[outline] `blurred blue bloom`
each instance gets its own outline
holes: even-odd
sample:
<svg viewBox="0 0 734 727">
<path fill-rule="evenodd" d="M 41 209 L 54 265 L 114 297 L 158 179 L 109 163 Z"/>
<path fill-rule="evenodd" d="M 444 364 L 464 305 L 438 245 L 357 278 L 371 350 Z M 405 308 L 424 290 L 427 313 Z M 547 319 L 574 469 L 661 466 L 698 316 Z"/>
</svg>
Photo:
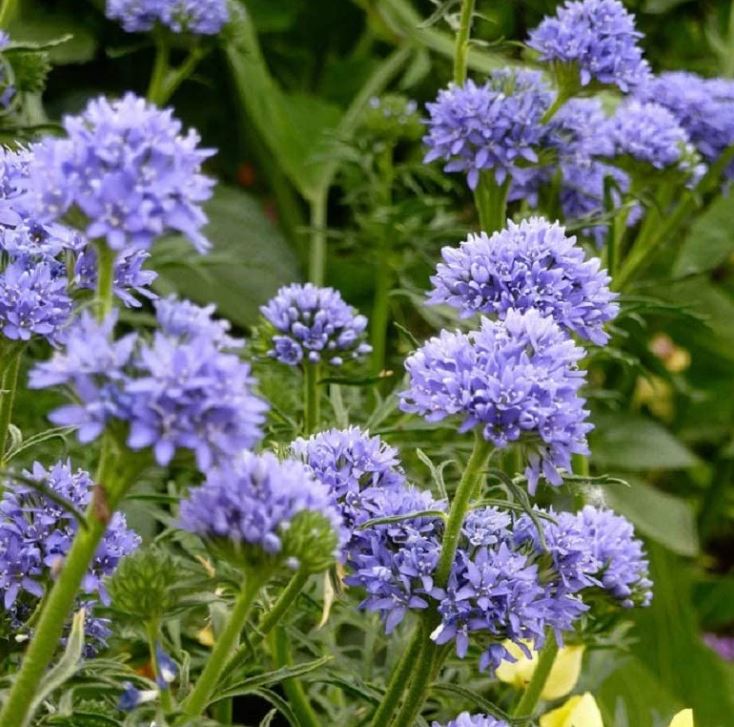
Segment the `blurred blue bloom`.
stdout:
<svg viewBox="0 0 734 727">
<path fill-rule="evenodd" d="M 432 722 L 432 727 L 509 727 L 508 723 L 503 720 L 487 715 L 479 714 L 471 714 L 468 712 L 463 712 L 454 719 L 446 723 L 442 724 L 436 721 Z"/>
<path fill-rule="evenodd" d="M 157 683 L 160 689 L 166 689 L 175 679 L 178 672 L 178 668 L 176 664 L 163 648 L 160 643 L 156 644 L 155 656 L 157 668 Z"/>
<path fill-rule="evenodd" d="M 131 711 L 143 704 L 157 700 L 159 696 L 158 689 L 140 690 L 134 687 L 132 683 L 128 682 L 122 683 L 123 691 L 117 705 L 118 709 L 122 711 Z"/>
<path fill-rule="evenodd" d="M 334 366 L 342 365 L 345 360 L 358 359 L 370 352 L 371 347 L 362 341 L 368 320 L 362 315 L 357 314 L 353 308 L 344 302 L 339 292 L 331 288 L 321 288 L 308 283 L 285 286 L 261 309 L 262 314 L 275 330 L 271 344 L 270 356 L 282 363 L 293 366 L 301 364 L 324 362 Z"/>
<path fill-rule="evenodd" d="M 231 349 L 240 348 L 244 345 L 244 341 L 230 336 L 231 324 L 226 320 L 213 318 L 216 310 L 215 305 L 199 306 L 189 301 L 170 296 L 157 301 L 155 305 L 157 320 L 162 332 L 169 336 L 182 340 L 203 336 L 211 339 L 214 344 L 223 349 Z"/>
<path fill-rule="evenodd" d="M 454 85 L 440 91 L 436 101 L 427 105 L 429 116 L 427 121 L 428 133 L 423 139 L 428 151 L 424 159 L 426 163 L 439 159 L 445 162 L 444 171 L 466 173 L 469 188 L 476 189 L 481 171 L 491 170 L 496 183 L 503 184 L 508 177 L 521 176 L 524 168 L 538 161 L 537 150 L 543 134 L 541 119 L 551 102 L 552 96 L 541 75 L 535 71 L 500 69 L 492 72 L 484 85 L 479 86 L 469 79 L 462 87 Z"/>
<path fill-rule="evenodd" d="M 600 267 L 600 260 L 594 257 L 587 260 L 582 247 L 557 223 L 552 224 L 543 218 L 531 218 L 518 224 L 510 221 L 506 228 L 489 236 L 485 233 L 471 234 L 458 248 L 444 247 L 442 251 L 443 263 L 439 263 L 436 275 L 431 278 L 433 286 L 428 299 L 430 304 L 447 304 L 457 308 L 464 317 L 477 313 L 504 318 L 510 310 L 523 311 L 534 309 L 554 319 L 559 326 L 599 344 L 605 343 L 609 337 L 603 329 L 604 324 L 613 319 L 619 311 L 615 294 L 609 290 L 610 278 Z"/>
<path fill-rule="evenodd" d="M 577 363 L 584 355 L 584 350 L 574 344 L 554 321 L 533 309 L 521 313 L 510 310 L 503 321 L 494 322 L 483 318 L 480 330 L 467 333 L 443 331 L 407 358 L 405 365 L 409 376 L 409 388 L 401 394 L 401 409 L 422 415 L 432 423 L 454 415 L 462 417 L 461 432 L 480 427 L 484 438 L 500 449 L 515 443 L 523 445 L 527 453 L 528 464 L 525 472 L 530 490 L 534 492 L 541 473 L 552 485 L 562 484 L 561 469 L 570 470 L 572 453 L 588 454 L 586 435 L 592 426 L 579 391 L 585 380 L 585 372 L 578 369 Z"/>
<path fill-rule="evenodd" d="M 57 221 L 73 208 L 83 213 L 88 221 L 86 233 L 90 239 L 104 238 L 112 249 L 120 251 L 129 247 L 148 248 L 156 238 L 171 232 L 179 232 L 188 237 L 199 251 L 205 251 L 210 245 L 199 231 L 207 219 L 200 205 L 211 196 L 212 180 L 201 174 L 201 165 L 213 152 L 198 148 L 199 137 L 192 129 L 184 137 L 180 122 L 173 117 L 171 110 L 160 110 L 130 92 L 118 100 L 112 101 L 102 97 L 92 100 L 80 115 L 64 117 L 63 123 L 67 138 L 48 138 L 33 146 L 29 170 L 29 194 L 35 215 L 42 222 Z"/>
<path fill-rule="evenodd" d="M 581 0 L 567 3 L 558 8 L 555 16 L 547 17 L 530 33 L 528 45 L 539 52 L 543 61 L 577 64 L 581 86 L 586 86 L 593 81 L 606 85 L 615 85 L 625 92 L 646 80 L 650 73 L 649 66 L 644 59 L 638 42 L 642 35 L 635 29 L 634 16 L 627 11 L 619 0 Z"/>
<path fill-rule="evenodd" d="M 216 35 L 228 20 L 229 14 L 226 0 L 107 0 L 106 13 L 108 18 L 119 21 L 126 32 L 144 32 L 153 29 L 156 23 L 160 23 L 175 33 L 188 33 L 204 35 Z"/>
</svg>

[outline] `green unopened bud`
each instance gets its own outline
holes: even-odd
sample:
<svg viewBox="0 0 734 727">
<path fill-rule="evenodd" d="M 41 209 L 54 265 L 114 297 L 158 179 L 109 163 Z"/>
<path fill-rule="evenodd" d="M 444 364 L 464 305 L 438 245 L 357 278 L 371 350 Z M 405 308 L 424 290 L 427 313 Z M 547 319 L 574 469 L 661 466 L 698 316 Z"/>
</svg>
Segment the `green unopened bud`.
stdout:
<svg viewBox="0 0 734 727">
<path fill-rule="evenodd" d="M 107 585 L 114 607 L 134 619 L 145 621 L 156 621 L 175 606 L 177 600 L 174 588 L 180 581 L 180 576 L 173 558 L 163 550 L 156 547 L 149 547 L 140 549 L 123 559 Z"/>
<path fill-rule="evenodd" d="M 424 132 L 416 102 L 400 95 L 388 95 L 381 97 L 373 97 L 368 103 L 364 115 L 362 126 L 365 133 L 377 140 L 396 142 L 403 140 L 412 141 L 420 139 Z"/>
<path fill-rule="evenodd" d="M 30 93 L 40 93 L 45 89 L 47 77 L 51 69 L 48 53 L 41 51 L 18 51 L 8 51 L 6 55 L 13 70 L 14 84 L 18 91 Z"/>
<path fill-rule="evenodd" d="M 310 573 L 319 573 L 325 571 L 334 564 L 338 547 L 338 535 L 335 531 L 330 520 L 321 513 L 313 511 L 302 511 L 295 516 L 287 529 L 282 533 L 283 554 L 286 564 L 293 568 L 301 568 Z"/>
</svg>

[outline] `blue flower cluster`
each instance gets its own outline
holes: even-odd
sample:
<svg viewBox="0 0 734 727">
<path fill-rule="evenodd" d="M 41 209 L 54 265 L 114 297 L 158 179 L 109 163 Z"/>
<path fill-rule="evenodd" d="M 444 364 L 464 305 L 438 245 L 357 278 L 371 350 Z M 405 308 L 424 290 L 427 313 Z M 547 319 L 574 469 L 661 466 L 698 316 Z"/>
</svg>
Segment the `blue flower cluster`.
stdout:
<svg viewBox="0 0 734 727">
<path fill-rule="evenodd" d="M 8 72 L 8 67 L 5 61 L 0 61 L 0 108 L 5 112 L 9 111 L 13 105 L 13 101 L 17 98 L 16 91 L 12 76 Z M 11 41 L 10 36 L 4 31 L 0 29 L 0 51 L 8 47 Z"/>
<path fill-rule="evenodd" d="M 425 159 L 426 163 L 439 159 L 445 162 L 444 170 L 448 172 L 462 172 L 466 174 L 469 187 L 475 190 L 482 172 L 491 171 L 496 182 L 502 185 L 508 178 L 521 177 L 527 166 L 538 162 L 538 148 L 543 135 L 541 120 L 553 97 L 539 73 L 533 71 L 501 69 L 492 72 L 484 85 L 479 86 L 469 79 L 463 87 L 452 85 L 440 92 L 436 101 L 428 104 L 428 134 L 423 138 L 428 150 Z"/>
<path fill-rule="evenodd" d="M 106 13 L 108 18 L 119 21 L 126 32 L 143 32 L 151 30 L 158 23 L 176 33 L 190 33 L 200 35 L 213 35 L 219 33 L 229 18 L 229 14 L 226 0 L 107 0 Z"/>
<path fill-rule="evenodd" d="M 691 142 L 706 161 L 710 164 L 716 161 L 726 149 L 734 144 L 734 82 L 726 79 L 709 79 L 690 72 L 677 71 L 663 73 L 651 79 L 636 90 L 635 95 L 642 102 L 654 102 L 668 109 L 688 135 Z"/>
<path fill-rule="evenodd" d="M 404 411 L 420 414 L 433 423 L 450 416 L 461 416 L 461 432 L 479 427 L 485 439 L 502 449 L 517 442 L 527 451 L 528 464 L 525 472 L 530 490 L 534 491 L 541 473 L 552 485 L 563 482 L 559 470 L 571 468 L 571 454 L 589 454 L 585 436 L 592 427 L 587 421 L 588 413 L 578 392 L 586 377 L 576 364 L 585 354 L 551 318 L 545 317 L 537 310 L 531 309 L 524 312 L 508 310 L 504 320 L 495 322 L 483 317 L 480 330 L 467 333 L 442 331 L 410 356 L 405 364 L 409 377 L 409 388 L 401 394 L 401 406 Z"/>
<path fill-rule="evenodd" d="M 434 721 L 431 727 L 509 727 L 508 723 L 504 720 L 498 719 L 488 715 L 478 714 L 471 714 L 468 712 L 463 712 L 454 719 L 444 724 Z"/>
<path fill-rule="evenodd" d="M 604 85 L 614 85 L 626 92 L 646 80 L 650 73 L 649 66 L 644 59 L 638 41 L 643 35 L 636 30 L 633 15 L 627 11 L 619 0 L 577 0 L 567 2 L 559 8 L 555 16 L 545 18 L 537 28 L 531 31 L 527 45 L 539 52 L 543 61 L 565 64 L 575 64 L 581 85 L 586 86 L 594 81 Z"/>
<path fill-rule="evenodd" d="M 226 325 L 211 319 L 212 308 L 198 309 L 192 304 L 166 300 L 158 303 L 160 329 L 147 341 L 132 333 L 113 341 L 114 315 L 100 323 L 85 312 L 69 329 L 65 348 L 56 352 L 48 362 L 38 364 L 31 370 L 30 387 L 37 388 L 64 385 L 71 386 L 76 402 L 53 411 L 50 417 L 55 424 L 78 427 L 79 441 L 88 442 L 97 438 L 111 419 L 129 422 L 128 446 L 136 450 L 152 447 L 156 462 L 167 465 L 179 448 L 193 451 L 199 468 L 205 472 L 216 460 L 233 456 L 243 449 L 252 447 L 260 440 L 266 407 L 264 402 L 252 393 L 253 382 L 248 364 L 222 347 L 232 341 L 225 336 Z"/>
<path fill-rule="evenodd" d="M 429 296 L 429 304 L 451 304 L 465 317 L 478 313 L 504 318 L 510 310 L 523 311 L 535 309 L 555 320 L 558 325 L 598 344 L 604 344 L 609 338 L 602 327 L 619 313 L 615 295 L 609 291 L 610 277 L 600 267 L 599 258 L 586 259 L 583 250 L 574 237 L 567 236 L 563 227 L 556 223 L 551 224 L 542 218 L 532 218 L 517 224 L 511 221 L 505 229 L 488 236 L 484 233 L 470 235 L 458 248 L 444 247 L 442 251 L 443 262 L 438 265 L 436 275 L 431 278 L 433 288 Z"/>
<path fill-rule="evenodd" d="M 306 464 L 317 479 L 327 486 L 343 517 L 345 526 L 354 527 L 370 517 L 371 499 L 377 493 L 401 487 L 405 484 L 405 476 L 399 463 L 397 451 L 377 436 L 372 436 L 356 427 L 351 427 L 345 430 L 333 429 L 314 435 L 307 439 L 299 438 L 291 446 L 291 453 Z"/>
<path fill-rule="evenodd" d="M 146 249 L 158 236 L 177 231 L 188 237 L 199 251 L 204 251 L 210 246 L 200 231 L 207 219 L 200 205 L 211 196 L 212 180 L 201 174 L 201 164 L 213 152 L 198 148 L 199 137 L 192 129 L 184 137 L 180 122 L 173 117 L 171 110 L 160 110 L 130 92 L 120 99 L 112 102 L 103 97 L 91 101 L 80 116 L 66 116 L 63 122 L 67 137 L 45 139 L 35 145 L 29 165 L 29 193 L 35 218 L 44 223 L 58 221 L 72 209 L 82 212 L 88 222 L 86 233 L 90 239 L 104 238 L 112 250 L 121 251 L 129 246 Z"/>
<path fill-rule="evenodd" d="M 350 359 L 359 359 L 371 351 L 371 347 L 363 341 L 367 322 L 365 317 L 356 313 L 342 298 L 339 292 L 331 288 L 322 288 L 309 283 L 284 286 L 277 293 L 260 311 L 274 329 L 269 355 L 281 363 L 292 366 L 309 363 L 314 364 L 324 362 L 336 367 Z"/>
<path fill-rule="evenodd" d="M 273 453 L 254 454 L 245 451 L 221 467 L 211 469 L 204 484 L 191 490 L 181 504 L 180 517 L 182 527 L 203 537 L 217 541 L 225 541 L 233 547 L 252 546 L 253 551 L 244 554 L 257 560 L 264 554 L 277 557 L 284 549 L 284 539 L 291 529 L 296 516 L 304 512 L 315 512 L 326 519 L 334 533 L 341 533 L 341 520 L 326 486 L 316 480 L 305 465 L 295 460 L 280 461 Z M 297 568 L 300 564 L 290 559 L 287 565 Z"/>
<path fill-rule="evenodd" d="M 31 614 L 52 580 L 54 568 L 58 567 L 69 550 L 78 526 L 76 519 L 64 508 L 29 485 L 20 483 L 7 483 L 0 504 L 0 591 L 2 595 L 6 618 L 17 628 L 22 628 L 24 622 Z M 93 605 L 99 601 L 108 602 L 102 578 L 113 573 L 121 559 L 139 546 L 140 538 L 127 527 L 124 514 L 116 513 L 112 518 L 83 581 L 79 604 Z M 60 462 L 47 470 L 37 462 L 25 476 L 40 483 L 81 510 L 85 509 L 91 498 L 93 483 L 89 475 L 82 470 L 73 472 L 69 463 Z M 99 619 L 88 619 L 86 629 L 101 642 L 107 634 L 106 623 Z"/>
<path fill-rule="evenodd" d="M 372 497 L 372 517 L 411 516 L 389 523 L 372 525 L 357 532 L 349 546 L 347 583 L 363 588 L 367 595 L 361 607 L 382 613 L 388 633 L 401 622 L 409 610 L 437 607 L 442 621 L 431 637 L 437 644 L 454 643 L 458 657 L 465 657 L 473 640 L 484 645 L 479 668 L 494 670 L 505 658 L 511 658 L 502 641 L 508 638 L 526 651 L 528 640 L 539 649 L 549 627 L 555 630 L 559 639 L 589 608 L 586 597 L 593 599 L 595 592 L 608 594 L 623 606 L 649 604 L 650 582 L 641 544 L 628 521 L 610 511 L 587 506 L 577 514 L 561 513 L 543 527 L 548 551 L 539 545 L 538 531 L 528 514 L 516 519 L 494 508 L 481 508 L 471 512 L 463 525 L 462 536 L 446 589 L 436 587 L 433 578 L 440 552 L 443 521 L 424 511 L 444 509 L 444 504 L 421 492 L 405 486 Z"/>
</svg>

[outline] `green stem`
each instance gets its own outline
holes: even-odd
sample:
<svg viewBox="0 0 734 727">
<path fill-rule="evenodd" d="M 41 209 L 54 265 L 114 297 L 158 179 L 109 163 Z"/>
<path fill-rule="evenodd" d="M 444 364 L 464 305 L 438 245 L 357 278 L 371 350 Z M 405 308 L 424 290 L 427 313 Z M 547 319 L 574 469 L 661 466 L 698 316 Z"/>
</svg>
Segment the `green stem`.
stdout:
<svg viewBox="0 0 734 727">
<path fill-rule="evenodd" d="M 248 572 L 245 583 L 234 605 L 226 624 L 220 635 L 193 690 L 183 703 L 182 708 L 183 713 L 189 717 L 198 717 L 203 713 L 216 687 L 220 677 L 237 643 L 255 599 L 261 588 L 267 580 L 267 574 L 253 570 Z"/>
<path fill-rule="evenodd" d="M 281 684 L 290 705 L 299 722 L 300 727 L 321 727 L 323 723 L 316 714 L 311 705 L 300 681 L 294 678 L 284 680 Z M 288 636 L 284 628 L 278 626 L 272 634 L 273 655 L 277 669 L 293 665 Z"/>
<path fill-rule="evenodd" d="M 101 320 L 105 319 L 112 309 L 113 304 L 114 269 L 116 257 L 115 252 L 103 240 L 99 240 L 97 246 L 98 270 L 97 286 L 95 300 L 96 311 L 99 319 Z"/>
<path fill-rule="evenodd" d="M 507 197 L 509 189 L 508 180 L 501 184 L 497 184 L 492 174 L 486 172 L 481 174 L 475 193 L 475 201 L 479 216 L 481 228 L 483 232 L 490 234 L 504 228 L 506 224 Z"/>
<path fill-rule="evenodd" d="M 472 500 L 476 498 L 493 446 L 483 438 L 481 431 L 476 429 L 474 447 L 451 503 L 443 537 L 441 553 L 435 576 L 436 587 L 442 588 L 446 586 L 454 560 L 460 537 L 462 526 Z"/>
<path fill-rule="evenodd" d="M 279 622 L 296 600 L 301 591 L 309 579 L 309 573 L 303 569 L 299 569 L 293 576 L 287 586 L 282 592 L 273 606 L 263 617 L 258 626 L 259 638 L 266 637 Z"/>
<path fill-rule="evenodd" d="M 171 693 L 169 688 L 161 686 L 161 677 L 157 653 L 157 646 L 159 639 L 159 622 L 152 620 L 146 622 L 145 626 L 150 658 L 155 678 L 160 690 L 160 700 L 161 706 L 166 714 L 172 712 L 173 708 Z"/>
<path fill-rule="evenodd" d="M 96 477 L 96 486 L 86 516 L 88 527 L 78 529 L 71 547 L 65 559 L 60 573 L 52 588 L 18 672 L 0 713 L 0 724 L 8 727 L 25 724 L 36 691 L 59 644 L 65 623 L 74 606 L 79 589 L 116 505 L 121 496 L 123 488 L 118 486 L 113 487 L 114 461 L 103 451 Z"/>
<path fill-rule="evenodd" d="M 459 30 L 456 36 L 454 58 L 454 83 L 459 86 L 465 83 L 467 75 L 468 59 L 471 30 L 475 3 L 475 0 L 463 0 L 461 9 Z"/>
<path fill-rule="evenodd" d="M 7 437 L 11 421 L 18 380 L 18 376 L 22 358 L 22 349 L 19 348 L 11 354 L 11 358 L 2 377 L 2 392 L 0 400 L 0 468 L 4 468 L 6 464 L 6 457 Z"/>
<path fill-rule="evenodd" d="M 3 0 L 0 10 L 0 28 L 6 28 L 14 16 L 17 3 L 17 0 Z"/>
<path fill-rule="evenodd" d="M 547 124 L 570 98 L 568 94 L 559 91 L 553 103 L 547 110 L 541 119 L 541 124 Z"/>
<path fill-rule="evenodd" d="M 146 96 L 149 101 L 159 106 L 166 102 L 166 82 L 169 71 L 170 53 L 170 49 L 167 40 L 160 35 L 156 37 L 156 53 L 152 72 Z"/>
<path fill-rule="evenodd" d="M 533 714 L 547 681 L 559 649 L 554 633 L 550 629 L 546 636 L 546 642 L 539 654 L 538 663 L 531 679 L 513 712 L 514 717 L 525 718 L 529 725 Z"/>
<path fill-rule="evenodd" d="M 307 362 L 304 367 L 304 432 L 307 437 L 317 430 L 320 418 L 319 412 L 320 406 L 320 398 L 319 394 L 318 381 L 320 373 L 320 365 Z"/>
<path fill-rule="evenodd" d="M 322 190 L 309 202 L 310 210 L 311 235 L 309 257 L 309 280 L 317 286 L 323 285 L 325 280 L 327 245 L 326 235 L 327 205 L 328 197 L 327 190 Z"/>
<path fill-rule="evenodd" d="M 379 706 L 372 719 L 371 727 L 387 727 L 405 689 L 416 662 L 416 658 L 423 645 L 423 635 L 421 629 L 417 629 L 414 634 L 407 649 L 392 672 L 385 694 Z"/>
</svg>

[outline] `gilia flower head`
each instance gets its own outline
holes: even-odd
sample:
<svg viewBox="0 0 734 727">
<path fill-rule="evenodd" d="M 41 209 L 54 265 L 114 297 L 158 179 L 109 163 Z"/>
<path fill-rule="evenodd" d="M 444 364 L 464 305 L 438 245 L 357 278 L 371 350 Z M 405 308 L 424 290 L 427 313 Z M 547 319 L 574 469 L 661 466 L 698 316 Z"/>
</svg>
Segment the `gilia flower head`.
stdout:
<svg viewBox="0 0 734 727">
<path fill-rule="evenodd" d="M 357 314 L 353 308 L 344 302 L 339 292 L 331 288 L 321 288 L 309 283 L 284 286 L 260 311 L 275 330 L 271 343 L 270 356 L 282 363 L 293 366 L 303 363 L 328 363 L 334 366 L 342 365 L 346 359 L 357 359 L 370 352 L 371 347 L 362 341 L 368 321 L 364 316 Z"/>
<path fill-rule="evenodd" d="M 0 504 L 0 591 L 8 617 L 19 623 L 28 618 L 51 582 L 53 569 L 68 553 L 78 526 L 76 519 L 65 509 L 29 485 L 14 483 L 6 485 Z M 123 514 L 115 513 L 112 518 L 83 581 L 80 603 L 108 602 L 102 578 L 113 573 L 121 559 L 139 546 L 140 539 L 127 525 Z M 39 482 L 83 511 L 90 501 L 93 483 L 88 473 L 81 470 L 73 472 L 69 463 L 60 462 L 48 470 L 36 462 L 26 476 Z M 97 619 L 89 619 L 86 628 L 104 637 L 106 626 Z"/>
<path fill-rule="evenodd" d="M 668 109 L 687 133 L 692 143 L 707 162 L 714 163 L 726 149 L 734 143 L 734 82 L 727 79 L 708 79 L 691 72 L 676 71 L 663 73 L 651 79 L 637 90 L 635 94 L 638 99 L 645 102 L 654 102 Z"/>
<path fill-rule="evenodd" d="M 334 429 L 314 435 L 307 439 L 299 438 L 291 446 L 292 455 L 306 463 L 317 479 L 327 486 L 343 516 L 346 525 L 350 527 L 371 517 L 367 503 L 376 491 L 400 487 L 405 483 L 405 476 L 399 463 L 397 451 L 377 436 L 372 436 L 356 427 L 351 427 L 345 430 Z"/>
<path fill-rule="evenodd" d="M 212 181 L 201 173 L 201 164 L 212 152 L 198 148 L 199 137 L 192 129 L 184 137 L 180 122 L 173 117 L 171 110 L 160 110 L 131 93 L 113 102 L 102 97 L 91 101 L 81 115 L 64 117 L 63 125 L 69 137 L 44 140 L 34 147 L 29 170 L 30 196 L 40 220 L 46 222 L 58 220 L 74 207 L 88 218 L 87 236 L 91 239 L 104 238 L 112 249 L 119 251 L 129 247 L 148 248 L 158 236 L 177 231 L 188 237 L 199 251 L 204 251 L 210 246 L 199 230 L 207 220 L 200 204 L 211 196 Z"/>
<path fill-rule="evenodd" d="M 424 160 L 426 163 L 439 159 L 445 162 L 444 171 L 466 173 L 469 188 L 476 189 L 481 171 L 491 170 L 497 183 L 502 184 L 509 177 L 522 174 L 522 167 L 538 162 L 537 150 L 543 134 L 541 119 L 551 102 L 551 96 L 539 73 L 533 71 L 500 69 L 492 72 L 484 86 L 479 86 L 469 79 L 463 87 L 452 85 L 440 92 L 436 102 L 428 104 L 428 134 L 423 138 L 428 150 Z"/>
<path fill-rule="evenodd" d="M 503 321 L 482 320 L 481 329 L 468 334 L 442 331 L 440 335 L 431 339 L 405 361 L 411 386 L 401 394 L 401 406 L 404 411 L 420 414 L 432 423 L 457 414 L 463 419 L 460 432 L 479 427 L 485 439 L 502 449 L 516 442 L 525 445 L 529 462 L 525 472 L 532 493 L 541 474 L 552 484 L 561 484 L 560 469 L 570 469 L 572 453 L 588 453 L 586 434 L 592 427 L 587 421 L 588 413 L 578 392 L 586 375 L 575 366 L 585 353 L 574 344 L 554 321 L 533 309 L 522 313 L 510 310 Z"/>
<path fill-rule="evenodd" d="M 471 714 L 468 712 L 463 712 L 454 719 L 444 724 L 434 721 L 431 727 L 509 727 L 508 723 L 504 720 L 498 719 L 489 715 L 479 714 Z"/>
<path fill-rule="evenodd" d="M 581 85 L 586 86 L 593 81 L 606 85 L 615 85 L 625 92 L 646 80 L 650 73 L 648 64 L 643 58 L 638 42 L 642 35 L 635 29 L 634 18 L 619 0 L 581 0 L 565 3 L 553 17 L 546 17 L 537 28 L 531 31 L 528 45 L 539 52 L 543 61 L 576 65 Z"/>
<path fill-rule="evenodd" d="M 211 470 L 204 484 L 192 489 L 181 505 L 180 516 L 183 528 L 242 554 L 247 562 L 257 562 L 267 557 L 284 558 L 290 567 L 311 566 L 311 560 L 326 567 L 337 557 L 340 540 L 341 521 L 326 486 L 316 480 L 305 465 L 294 460 L 279 461 L 271 452 L 258 455 L 246 452 L 233 459 L 224 467 Z M 301 530 L 298 521 L 313 512 L 319 519 L 318 532 L 319 542 L 310 542 L 305 550 L 297 541 Z M 308 517 L 309 528 L 314 529 L 314 522 Z"/>
<path fill-rule="evenodd" d="M 444 247 L 442 251 L 443 262 L 438 265 L 436 275 L 431 278 L 434 287 L 429 296 L 429 304 L 450 304 L 466 317 L 478 312 L 504 319 L 510 310 L 523 311 L 535 309 L 552 318 L 562 327 L 598 344 L 604 344 L 609 338 L 602 326 L 618 314 L 615 294 L 609 291 L 610 278 L 606 272 L 601 270 L 599 258 L 585 259 L 584 251 L 573 236 L 567 236 L 563 227 L 539 217 L 517 223 L 510 221 L 506 229 L 496 232 L 490 237 L 485 233 L 473 234 L 457 248 Z"/>
<path fill-rule="evenodd" d="M 107 0 L 106 13 L 108 18 L 119 21 L 126 32 L 139 32 L 150 31 L 158 22 L 175 33 L 189 33 L 201 35 L 216 35 L 228 20 L 229 16 L 226 0 Z"/>
<path fill-rule="evenodd" d="M 642 103 L 634 99 L 621 104 L 608 124 L 608 133 L 614 145 L 614 156 L 625 156 L 660 170 L 674 168 L 691 177 L 695 180 L 702 175 L 704 168 L 686 132 L 668 109 L 656 103 Z"/>
<path fill-rule="evenodd" d="M 226 320 L 214 318 L 216 307 L 212 304 L 203 307 L 186 300 L 181 300 L 172 296 L 157 301 L 155 305 L 157 320 L 161 329 L 166 335 L 182 340 L 203 336 L 209 339 L 219 347 L 223 349 L 230 349 L 241 348 L 245 343 L 240 339 L 236 339 L 229 335 L 231 324 Z"/>
</svg>

